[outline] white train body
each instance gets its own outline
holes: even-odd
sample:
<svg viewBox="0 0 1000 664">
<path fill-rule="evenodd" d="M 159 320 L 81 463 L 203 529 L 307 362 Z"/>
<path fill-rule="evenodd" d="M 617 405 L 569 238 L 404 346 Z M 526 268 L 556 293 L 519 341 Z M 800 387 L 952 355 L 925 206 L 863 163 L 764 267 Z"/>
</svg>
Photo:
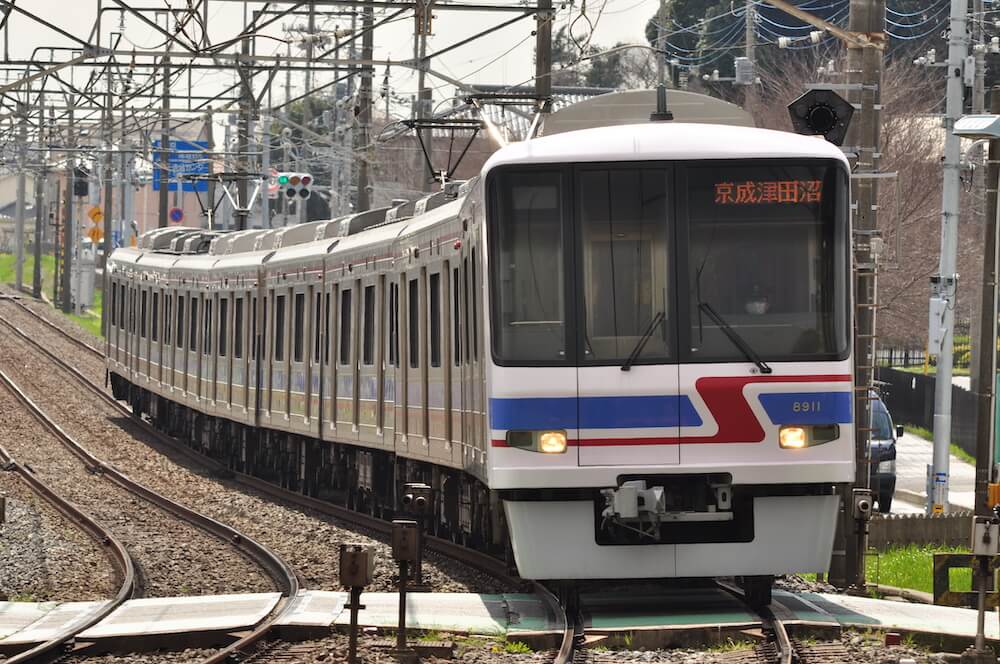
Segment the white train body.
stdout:
<svg viewBox="0 0 1000 664">
<path fill-rule="evenodd" d="M 264 474 L 307 493 L 335 496 L 370 511 L 392 510 L 402 481 L 428 481 L 436 490 L 434 530 L 488 547 L 509 542 L 519 573 L 529 579 L 578 579 L 760 575 L 827 570 L 839 503 L 835 488 L 854 479 L 853 450 L 848 165 L 839 150 L 822 141 L 779 132 L 722 126 L 662 123 L 571 132 L 503 148 L 488 161 L 481 176 L 453 195 L 444 192 L 405 206 L 285 229 L 231 233 L 215 239 L 211 252 L 163 251 L 170 233 L 196 244 L 199 232 L 171 229 L 146 234 L 140 248 L 117 250 L 108 264 L 114 322 L 108 336 L 108 366 L 117 395 L 236 469 Z"/>
</svg>

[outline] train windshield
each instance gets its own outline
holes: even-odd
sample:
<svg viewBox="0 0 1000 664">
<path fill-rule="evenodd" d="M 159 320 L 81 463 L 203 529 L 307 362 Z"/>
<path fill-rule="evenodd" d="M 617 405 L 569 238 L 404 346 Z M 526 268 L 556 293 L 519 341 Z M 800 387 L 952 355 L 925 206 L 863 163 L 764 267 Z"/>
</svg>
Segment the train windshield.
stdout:
<svg viewBox="0 0 1000 664">
<path fill-rule="evenodd" d="M 690 352 L 691 361 L 744 361 L 745 355 L 719 324 L 706 315 L 706 308 L 712 310 L 763 359 L 792 360 L 841 355 L 847 348 L 847 241 L 844 194 L 847 188 L 837 185 L 842 175 L 829 165 L 770 164 L 694 167 L 687 168 L 688 214 L 688 284 Z"/>
<path fill-rule="evenodd" d="M 842 356 L 848 349 L 848 250 L 846 175 L 832 162 L 772 160 L 701 163 L 588 164 L 529 168 L 501 168 L 490 175 L 488 216 L 491 251 L 492 334 L 494 359 L 501 364 L 548 365 L 605 365 L 704 362 L 816 360 Z"/>
</svg>

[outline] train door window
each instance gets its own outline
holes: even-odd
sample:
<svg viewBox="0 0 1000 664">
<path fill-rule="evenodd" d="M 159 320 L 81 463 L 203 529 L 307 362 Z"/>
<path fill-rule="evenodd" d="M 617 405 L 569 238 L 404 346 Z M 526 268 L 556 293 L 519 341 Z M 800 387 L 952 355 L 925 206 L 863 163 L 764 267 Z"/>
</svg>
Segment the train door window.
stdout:
<svg viewBox="0 0 1000 664">
<path fill-rule="evenodd" d="M 154 291 L 152 297 L 152 306 L 151 337 L 152 341 L 159 341 L 159 331 L 160 319 L 159 312 L 160 296 L 159 291 Z"/>
<path fill-rule="evenodd" d="M 281 362 L 284 358 L 284 351 L 285 335 L 284 331 L 285 313 L 285 295 L 277 295 L 275 301 L 274 318 L 275 324 L 273 357 L 276 362 Z"/>
<path fill-rule="evenodd" d="M 375 332 L 375 285 L 369 285 L 364 288 L 363 351 L 363 365 L 370 366 L 374 364 Z"/>
<path fill-rule="evenodd" d="M 339 359 L 341 365 L 348 365 L 350 362 L 352 310 L 352 289 L 346 287 L 341 293 L 340 328 L 340 336 Z"/>
<path fill-rule="evenodd" d="M 140 337 L 146 338 L 147 334 L 147 306 L 148 292 L 146 289 L 142 289 L 141 294 L 140 317 Z"/>
<path fill-rule="evenodd" d="M 399 367 L 399 287 L 398 283 L 392 282 L 389 288 L 389 308 L 388 353 L 390 366 Z"/>
<path fill-rule="evenodd" d="M 331 337 L 331 293 L 327 292 L 324 296 L 324 331 L 323 335 L 325 340 L 324 347 L 324 363 L 329 365 L 330 359 L 330 346 L 332 342 Z"/>
<path fill-rule="evenodd" d="M 472 293 L 471 297 L 472 303 L 472 316 L 471 321 L 479 321 L 478 292 L 479 286 L 477 264 L 477 257 L 476 248 L 472 248 Z M 478 337 L 480 326 L 474 322 L 471 326 L 471 347 L 473 360 L 479 360 L 479 341 Z M 561 281 L 561 278 L 557 277 L 556 281 Z"/>
<path fill-rule="evenodd" d="M 126 306 L 127 294 L 125 284 L 120 284 L 118 297 L 119 301 L 119 307 L 118 322 L 120 330 L 125 330 L 126 326 Z"/>
<path fill-rule="evenodd" d="M 434 273 L 430 275 L 429 281 L 430 291 L 429 296 L 430 360 L 431 367 L 441 367 L 441 284 L 440 273 Z"/>
<path fill-rule="evenodd" d="M 185 346 L 185 296 L 178 294 L 177 299 L 176 340 L 176 347 L 182 350 Z"/>
<path fill-rule="evenodd" d="M 199 301 L 198 297 L 192 294 L 190 297 L 190 317 L 188 329 L 189 349 L 192 352 L 197 352 L 198 348 L 198 305 Z"/>
<path fill-rule="evenodd" d="M 669 341 L 673 324 L 669 322 L 672 281 L 668 278 L 673 268 L 669 264 L 667 171 L 662 168 L 594 168 L 580 171 L 577 176 L 577 226 L 580 230 L 580 302 L 582 342 L 582 357 L 585 362 L 622 363 L 636 351 L 636 360 L 664 360 L 670 358 Z"/>
<path fill-rule="evenodd" d="M 409 364 L 410 368 L 419 368 L 419 283 L 417 279 L 411 279 L 408 284 L 408 299 L 407 303 L 408 321 L 408 346 Z"/>
<path fill-rule="evenodd" d="M 173 295 L 167 292 L 164 296 L 163 337 L 164 345 L 171 345 L 172 341 L 173 319 Z"/>
<path fill-rule="evenodd" d="M 244 297 L 241 295 L 234 298 L 233 349 L 233 357 L 240 360 L 243 356 L 243 341 L 244 329 L 243 325 L 244 305 Z"/>
<path fill-rule="evenodd" d="M 314 298 L 313 322 L 312 326 L 313 330 L 313 362 L 318 364 L 321 359 L 321 333 L 322 329 L 321 324 L 323 311 L 322 304 L 322 297 L 321 293 L 317 292 Z"/>
<path fill-rule="evenodd" d="M 229 305 L 229 299 L 228 295 L 222 295 L 219 300 L 218 349 L 218 356 L 225 357 L 228 351 L 228 336 L 229 327 L 228 323 Z"/>
<path fill-rule="evenodd" d="M 466 353 L 466 361 L 471 363 L 471 358 L 469 350 L 471 348 L 470 341 L 470 328 L 473 327 L 470 312 L 470 272 L 469 257 L 464 258 L 463 281 L 463 302 L 466 324 L 464 332 L 464 338 Z"/>
<path fill-rule="evenodd" d="M 112 281 L 111 286 L 110 313 L 111 317 L 110 324 L 113 328 L 116 324 L 117 318 L 117 294 L 118 288 L 116 282 Z"/>
<path fill-rule="evenodd" d="M 267 334 L 268 328 L 268 309 L 269 297 L 265 296 L 262 303 L 262 308 L 261 323 L 259 328 L 261 336 L 260 345 L 261 361 L 267 361 L 268 338 Z M 273 296 L 273 290 L 270 295 Z"/>
<path fill-rule="evenodd" d="M 250 300 L 250 313 L 251 321 L 249 333 L 250 335 L 250 346 L 249 351 L 251 360 L 256 360 L 258 351 L 257 341 L 258 317 L 257 307 L 258 305 L 257 297 L 253 296 Z"/>
<path fill-rule="evenodd" d="M 304 341 L 305 329 L 305 293 L 294 293 L 294 299 L 293 324 L 294 328 L 292 333 L 293 343 L 293 361 L 299 363 L 303 361 L 305 340 Z"/>
<path fill-rule="evenodd" d="M 213 344 L 213 306 L 212 295 L 205 298 L 203 317 L 204 315 L 204 332 L 202 344 L 204 355 L 211 355 Z"/>
<path fill-rule="evenodd" d="M 451 291 L 453 332 L 452 336 L 453 362 L 454 366 L 460 366 L 461 362 L 461 320 L 460 316 L 461 312 L 460 301 L 460 269 L 457 267 L 452 270 L 452 287 Z"/>
</svg>

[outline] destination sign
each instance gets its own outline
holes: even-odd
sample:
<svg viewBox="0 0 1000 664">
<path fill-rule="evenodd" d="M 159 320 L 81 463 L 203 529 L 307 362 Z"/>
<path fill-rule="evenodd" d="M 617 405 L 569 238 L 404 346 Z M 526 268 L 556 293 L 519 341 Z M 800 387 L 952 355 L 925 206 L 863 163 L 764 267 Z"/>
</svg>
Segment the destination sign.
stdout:
<svg viewBox="0 0 1000 664">
<path fill-rule="evenodd" d="M 715 184 L 715 197 L 714 202 L 718 205 L 796 204 L 801 203 L 820 203 L 822 199 L 822 180 L 776 180 L 768 181 L 721 182 Z"/>
</svg>

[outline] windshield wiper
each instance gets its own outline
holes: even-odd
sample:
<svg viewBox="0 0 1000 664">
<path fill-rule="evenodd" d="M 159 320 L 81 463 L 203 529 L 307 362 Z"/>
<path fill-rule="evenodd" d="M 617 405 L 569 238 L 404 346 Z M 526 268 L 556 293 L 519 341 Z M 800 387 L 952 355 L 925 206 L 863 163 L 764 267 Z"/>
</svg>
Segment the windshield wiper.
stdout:
<svg viewBox="0 0 1000 664">
<path fill-rule="evenodd" d="M 742 352 L 750 360 L 756 365 L 762 374 L 771 374 L 772 370 L 739 334 L 706 302 L 700 302 L 698 306 L 700 310 L 704 311 L 713 321 Z"/>
<path fill-rule="evenodd" d="M 631 367 L 660 323 L 664 320 L 664 312 L 661 311 L 656 313 L 627 359 L 621 367 L 621 371 L 629 371 Z"/>
</svg>

